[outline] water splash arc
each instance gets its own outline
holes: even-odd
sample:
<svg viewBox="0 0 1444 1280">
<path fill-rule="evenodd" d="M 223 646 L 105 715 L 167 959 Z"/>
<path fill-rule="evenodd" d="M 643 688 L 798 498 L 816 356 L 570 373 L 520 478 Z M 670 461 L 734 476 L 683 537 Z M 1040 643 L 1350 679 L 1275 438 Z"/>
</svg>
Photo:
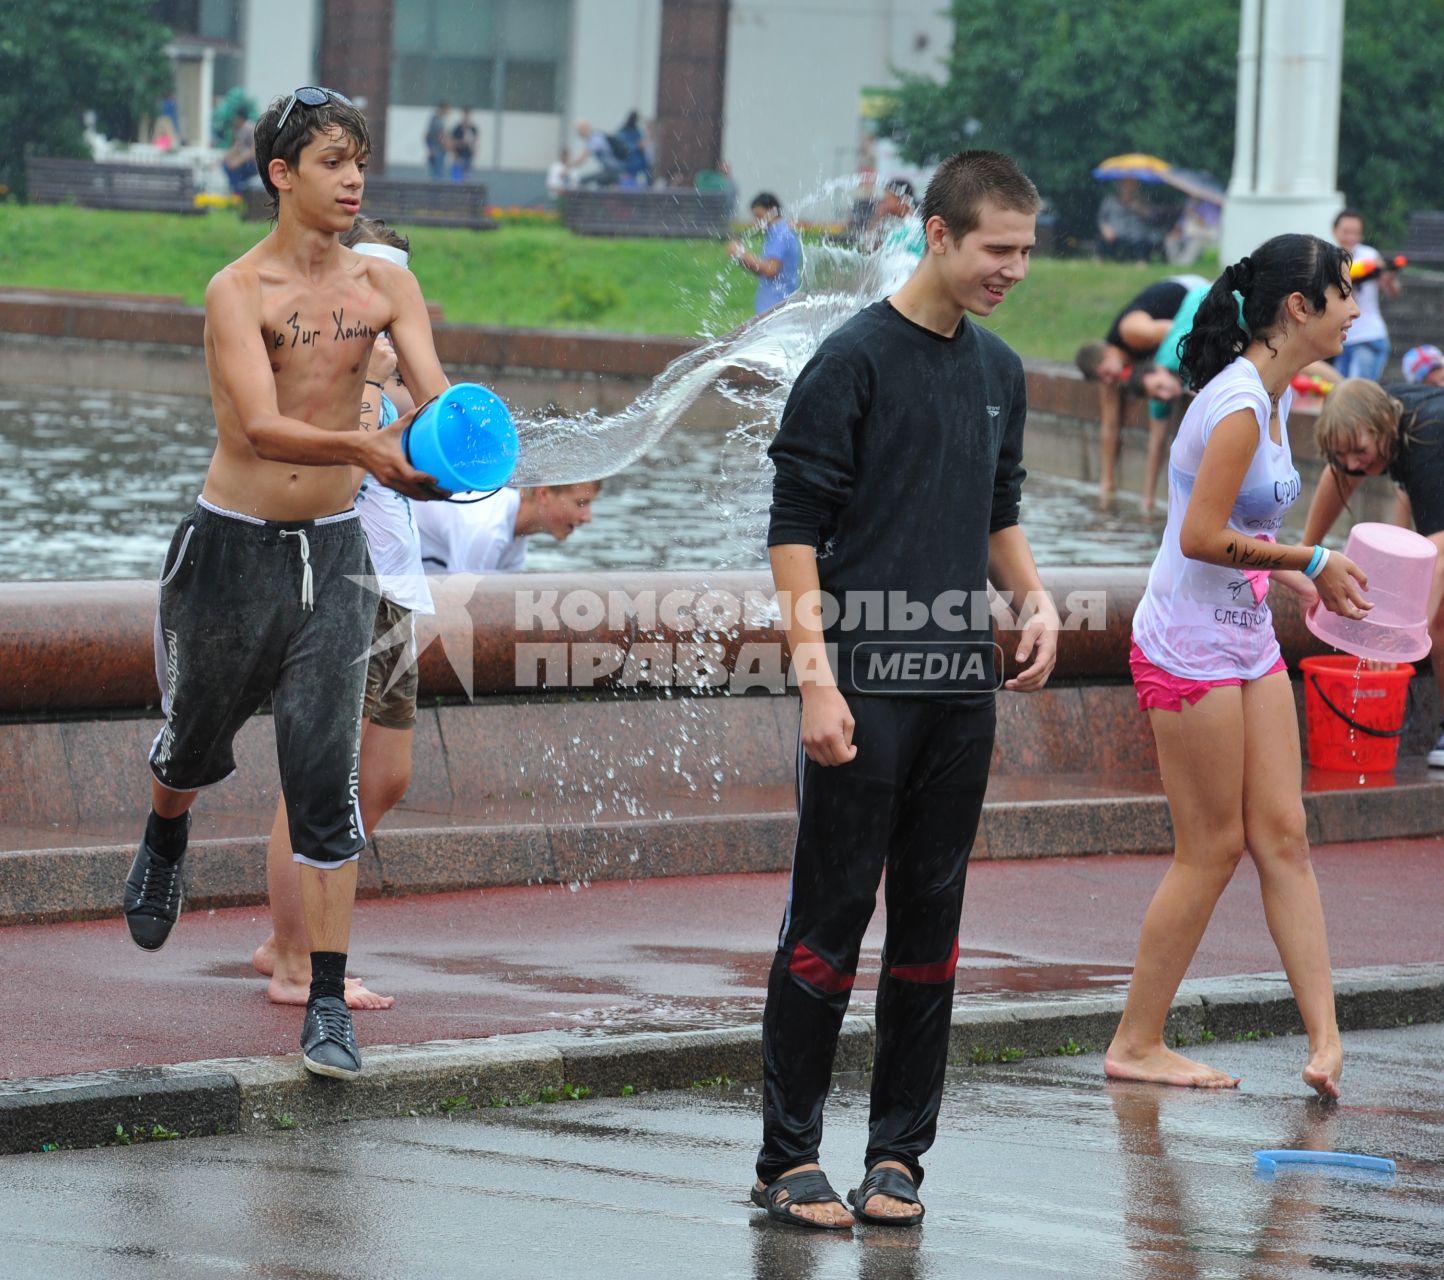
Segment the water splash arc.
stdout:
<svg viewBox="0 0 1444 1280">
<path fill-rule="evenodd" d="M 616 475 L 657 445 L 701 397 L 714 389 L 753 412 L 749 430 L 753 440 L 774 431 L 792 384 L 825 337 L 862 307 L 896 289 L 916 266 L 916 258 L 902 248 L 867 254 L 838 246 L 812 245 L 807 248 L 801 289 L 784 303 L 671 362 L 633 402 L 614 415 L 524 415 L 518 419 L 519 459 L 512 483 L 519 486 L 572 484 Z M 738 380 L 734 370 L 752 377 Z"/>
</svg>

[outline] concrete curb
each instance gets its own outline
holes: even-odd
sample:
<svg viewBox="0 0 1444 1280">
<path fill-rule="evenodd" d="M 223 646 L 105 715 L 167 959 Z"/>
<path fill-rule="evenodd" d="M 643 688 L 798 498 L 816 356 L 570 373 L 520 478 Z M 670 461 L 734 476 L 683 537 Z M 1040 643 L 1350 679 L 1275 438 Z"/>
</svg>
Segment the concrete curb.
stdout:
<svg viewBox="0 0 1444 1280">
<path fill-rule="evenodd" d="M 532 823 L 484 823 L 382 828 L 361 860 L 358 897 L 373 898 L 543 883 L 782 871 L 790 866 L 796 819 L 791 809 L 581 822 L 567 815 Z M 1174 842 L 1165 796 L 1141 795 L 985 802 L 974 860 L 990 860 L 1118 854 L 1169 854 Z M 0 926 L 46 924 L 116 916 L 121 882 L 135 851 L 133 843 L 0 851 Z M 1433 836 L 1444 830 L 1439 784 L 1426 779 L 1362 790 L 1305 792 L 1304 803 L 1312 845 Z M 201 838 L 192 843 L 186 866 L 186 902 L 192 910 L 265 904 L 265 887 L 255 870 L 265 859 L 264 835 Z"/>
<path fill-rule="evenodd" d="M 761 1074 L 760 1028 L 756 1023 L 729 1028 L 595 1036 L 570 1031 L 365 1048 L 366 1071 L 358 1081 L 345 1083 L 306 1076 L 297 1055 L 215 1060 L 0 1082 L 0 1155 L 173 1137 L 247 1132 L 562 1099 L 570 1086 L 604 1094 L 696 1087 L 719 1079 L 754 1080 Z M 1123 993 L 1073 991 L 959 998 L 953 1014 L 950 1057 L 956 1066 L 1099 1050 L 1107 1045 L 1123 1005 Z M 1282 972 L 1186 981 L 1170 1014 L 1169 1033 L 1178 1043 L 1297 1034 L 1302 1026 Z M 1339 970 L 1335 976 L 1340 1025 L 1346 1031 L 1444 1021 L 1444 963 Z M 873 1054 L 874 1026 L 871 1017 L 850 1016 L 843 1022 L 836 1071 L 867 1071 Z"/>
</svg>

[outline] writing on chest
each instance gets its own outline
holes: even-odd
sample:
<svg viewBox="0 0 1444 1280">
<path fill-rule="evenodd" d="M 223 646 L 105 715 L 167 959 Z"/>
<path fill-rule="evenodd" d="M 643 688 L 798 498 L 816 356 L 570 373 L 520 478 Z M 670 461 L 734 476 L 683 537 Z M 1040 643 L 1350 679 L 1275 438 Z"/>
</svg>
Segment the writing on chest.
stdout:
<svg viewBox="0 0 1444 1280">
<path fill-rule="evenodd" d="M 307 347 L 361 340 L 372 341 L 381 331 L 365 319 L 354 314 L 349 317 L 345 307 L 327 310 L 328 319 L 318 322 L 315 316 L 302 313 L 300 309 L 293 310 L 280 324 L 267 327 L 268 343 L 273 350 Z"/>
</svg>

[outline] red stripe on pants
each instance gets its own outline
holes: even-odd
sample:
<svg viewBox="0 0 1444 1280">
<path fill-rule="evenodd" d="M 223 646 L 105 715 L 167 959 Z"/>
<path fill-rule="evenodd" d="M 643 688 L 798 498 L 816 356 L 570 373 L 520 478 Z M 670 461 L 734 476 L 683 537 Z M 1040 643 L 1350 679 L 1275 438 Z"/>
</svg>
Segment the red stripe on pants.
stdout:
<svg viewBox="0 0 1444 1280">
<path fill-rule="evenodd" d="M 890 975 L 897 980 L 926 984 L 937 984 L 946 982 L 952 979 L 955 973 L 959 951 L 958 940 L 954 939 L 949 956 L 945 961 L 932 963 L 890 967 Z"/>
<path fill-rule="evenodd" d="M 789 963 L 789 970 L 805 981 L 830 995 L 850 990 L 854 986 L 855 976 L 841 973 L 801 943 L 797 943 Z"/>
</svg>

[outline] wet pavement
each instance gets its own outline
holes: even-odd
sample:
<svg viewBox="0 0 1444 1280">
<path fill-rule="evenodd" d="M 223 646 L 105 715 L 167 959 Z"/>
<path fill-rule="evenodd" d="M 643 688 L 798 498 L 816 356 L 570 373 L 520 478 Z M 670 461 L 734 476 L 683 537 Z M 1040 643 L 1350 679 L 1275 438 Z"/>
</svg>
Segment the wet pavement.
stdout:
<svg viewBox="0 0 1444 1280">
<path fill-rule="evenodd" d="M 1444 1026 L 1350 1034 L 1343 1104 L 1328 1109 L 1306 1099 L 1298 1077 L 1305 1046 L 1301 1038 L 1209 1044 L 1198 1055 L 1245 1078 L 1238 1094 L 1104 1084 L 1098 1057 L 1057 1058 L 953 1072 L 924 1188 L 929 1214 L 920 1230 L 820 1234 L 769 1223 L 744 1201 L 760 1123 L 756 1092 L 737 1086 L 366 1123 L 273 1134 L 0 1158 L 0 1277 L 179 1277 L 368 1278 L 493 1276 L 509 1280 L 628 1277 L 778 1280 L 953 1280 L 958 1277 L 1244 1277 L 1266 1280 L 1316 1276 L 1417 1277 L 1444 1275 L 1444 1109 L 1438 1081 Z M 841 1191 L 854 1183 L 865 1142 L 865 1082 L 847 1077 L 830 1101 L 824 1156 Z M 1255 1175 L 1252 1151 L 1268 1147 L 1331 1149 L 1387 1156 L 1399 1163 L 1395 1177 L 1291 1168 L 1267 1181 Z"/>
<path fill-rule="evenodd" d="M 357 905 L 351 969 L 399 1001 L 393 1010 L 358 1014 L 357 1031 L 363 1047 L 563 1028 L 590 1034 L 734 1026 L 758 1021 L 786 888 L 783 875 L 731 875 L 597 883 L 574 891 L 555 885 L 365 901 Z M 121 920 L 0 929 L 0 971 L 25 998 L 9 1004 L 0 1035 L 0 1079 L 295 1051 L 301 1011 L 269 1005 L 248 960 L 268 930 L 268 919 L 254 908 L 187 912 L 162 952 L 147 955 L 130 944 Z M 1157 856 L 1109 856 L 978 862 L 970 871 L 957 986 L 961 995 L 1027 991 L 1120 990 L 1128 979 L 1142 913 L 1168 862 Z M 1337 968 L 1439 961 L 1440 841 L 1416 840 L 1318 847 L 1313 853 L 1329 919 L 1332 957 Z M 1275 971 L 1279 966 L 1260 907 L 1256 874 L 1246 860 L 1221 901 L 1189 976 L 1208 977 Z M 864 946 L 853 1011 L 869 1013 L 883 929 L 881 905 Z"/>
</svg>

